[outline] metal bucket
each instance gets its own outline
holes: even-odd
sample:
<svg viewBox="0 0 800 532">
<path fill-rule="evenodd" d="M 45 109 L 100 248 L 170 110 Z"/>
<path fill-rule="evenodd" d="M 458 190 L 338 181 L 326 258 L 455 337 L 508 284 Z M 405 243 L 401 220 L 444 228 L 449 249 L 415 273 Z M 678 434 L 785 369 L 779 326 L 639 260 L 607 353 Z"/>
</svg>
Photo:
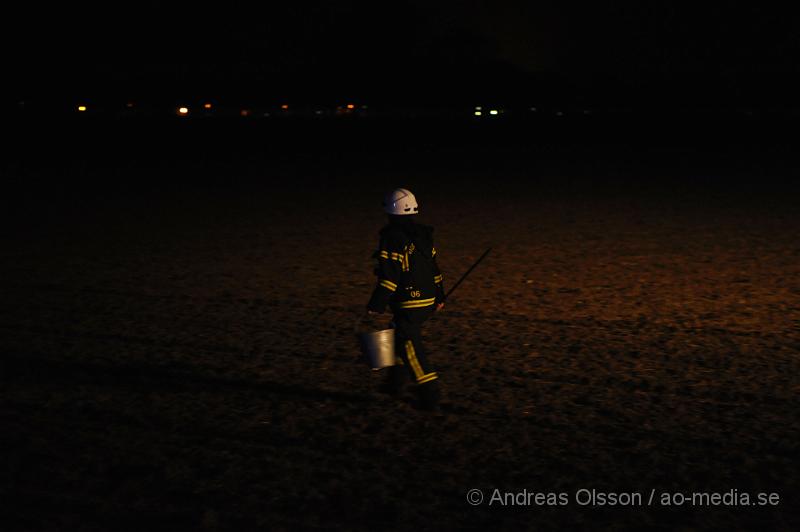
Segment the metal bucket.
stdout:
<svg viewBox="0 0 800 532">
<path fill-rule="evenodd" d="M 391 328 L 374 332 L 363 332 L 358 334 L 361 349 L 367 361 L 372 369 L 377 371 L 383 368 L 396 365 L 396 359 L 394 349 L 394 329 Z"/>
</svg>

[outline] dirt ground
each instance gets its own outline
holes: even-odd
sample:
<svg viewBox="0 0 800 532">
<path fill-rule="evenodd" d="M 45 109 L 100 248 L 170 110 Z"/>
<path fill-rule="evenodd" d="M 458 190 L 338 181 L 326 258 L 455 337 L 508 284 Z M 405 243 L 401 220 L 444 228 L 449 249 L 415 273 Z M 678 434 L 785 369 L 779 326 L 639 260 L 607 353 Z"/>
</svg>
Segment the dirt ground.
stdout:
<svg viewBox="0 0 800 532">
<path fill-rule="evenodd" d="M 477 159 L 467 151 L 441 150 L 427 167 L 403 150 L 369 159 L 328 163 L 205 160 L 224 181 L 191 185 L 192 166 L 182 168 L 179 182 L 159 189 L 152 175 L 169 175 L 174 168 L 118 166 L 104 176 L 118 185 L 70 192 L 17 214 L 15 230 L 3 251 L 0 314 L 2 361 L 2 517 L 5 530 L 406 530 L 602 528 L 795 530 L 800 527 L 798 449 L 800 430 L 800 227 L 795 188 L 763 184 L 759 170 L 719 168 L 665 153 L 635 164 L 624 155 L 541 153 L 493 151 Z M 425 328 L 426 342 L 441 379 L 444 411 L 436 417 L 378 392 L 381 376 L 363 364 L 353 332 L 374 284 L 371 257 L 382 221 L 380 196 L 395 185 L 411 188 L 421 201 L 422 221 L 432 224 L 445 281 L 452 284 L 488 246 L 493 250 Z M 501 494 L 550 494 L 562 504 L 500 504 Z M 727 494 L 727 502 L 703 505 L 692 493 Z M 55 166 L 67 178 L 107 170 Z M 610 493 L 641 495 L 612 505 Z M 139 173 L 151 176 L 148 185 L 137 185 Z M 602 500 L 585 504 L 593 489 Z"/>
</svg>

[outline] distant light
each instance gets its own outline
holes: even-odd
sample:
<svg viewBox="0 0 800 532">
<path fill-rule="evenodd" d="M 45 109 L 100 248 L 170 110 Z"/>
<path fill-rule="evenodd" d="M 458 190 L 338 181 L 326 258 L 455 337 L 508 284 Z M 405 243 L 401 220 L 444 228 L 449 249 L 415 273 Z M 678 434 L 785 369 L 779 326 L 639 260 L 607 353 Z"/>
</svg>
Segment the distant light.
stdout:
<svg viewBox="0 0 800 532">
<path fill-rule="evenodd" d="M 482 112 L 480 111 L 475 111 L 474 114 L 476 116 L 481 116 L 482 114 Z"/>
<path fill-rule="evenodd" d="M 87 111 L 87 107 L 83 105 L 79 105 L 77 108 L 77 109 L 79 112 L 83 112 Z"/>
<path fill-rule="evenodd" d="M 354 109 L 354 104 L 347 104 L 347 108 L 350 109 Z"/>
<path fill-rule="evenodd" d="M 190 110 L 186 107 L 179 107 L 177 112 L 181 115 L 188 115 L 189 111 Z"/>
<path fill-rule="evenodd" d="M 564 116 L 564 113 L 562 111 L 558 111 L 557 110 L 556 115 L 560 117 L 563 116 Z"/>
<path fill-rule="evenodd" d="M 315 114 L 319 115 L 323 114 L 323 111 L 319 110 L 317 110 L 316 109 Z"/>
<path fill-rule="evenodd" d="M 248 109 L 243 109 L 239 112 L 242 117 L 246 117 L 250 115 L 250 110 Z"/>
<path fill-rule="evenodd" d="M 532 112 L 537 112 L 537 108 L 535 107 L 531 107 L 528 109 Z"/>
<path fill-rule="evenodd" d="M 493 109 L 489 111 L 490 115 L 497 115 L 498 113 L 498 111 Z"/>
<path fill-rule="evenodd" d="M 128 108 L 132 108 L 134 107 L 134 103 L 132 102 L 128 102 L 127 104 L 126 102 L 126 107 Z"/>
<path fill-rule="evenodd" d="M 283 104 L 282 106 L 281 104 L 281 109 L 286 110 L 288 110 L 289 107 L 288 104 Z"/>
<path fill-rule="evenodd" d="M 481 111 L 482 109 L 482 107 L 480 106 L 476 106 L 475 109 L 477 111 Z"/>
<path fill-rule="evenodd" d="M 212 104 L 210 103 L 206 103 L 203 105 L 204 109 L 210 109 L 212 108 Z"/>
<path fill-rule="evenodd" d="M 362 105 L 362 109 L 368 109 L 368 106 L 366 105 Z"/>
</svg>

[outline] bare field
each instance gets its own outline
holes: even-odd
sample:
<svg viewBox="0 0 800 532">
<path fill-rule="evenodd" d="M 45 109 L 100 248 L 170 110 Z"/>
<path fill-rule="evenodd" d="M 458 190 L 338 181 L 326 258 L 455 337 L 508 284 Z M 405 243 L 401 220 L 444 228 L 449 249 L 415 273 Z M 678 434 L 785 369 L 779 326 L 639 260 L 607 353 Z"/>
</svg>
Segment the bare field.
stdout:
<svg viewBox="0 0 800 532">
<path fill-rule="evenodd" d="M 0 290 L 2 373 L 3 518 L 6 530 L 200 530 L 553 529 L 583 527 L 610 529 L 798 529 L 800 423 L 800 222 L 794 201 L 782 190 L 746 184 L 694 183 L 690 177 L 630 175 L 622 182 L 551 166 L 512 170 L 489 164 L 463 172 L 367 170 L 305 176 L 252 166 L 220 166 L 247 177 L 234 186 L 173 186 L 161 195 L 151 192 L 64 203 L 13 238 L 4 252 Z M 443 388 L 443 414 L 435 417 L 377 393 L 380 377 L 361 361 L 353 332 L 373 285 L 371 255 L 381 223 L 380 195 L 392 186 L 409 186 L 420 198 L 423 222 L 433 224 L 441 269 L 452 284 L 489 245 L 494 250 L 424 329 Z M 514 506 L 489 503 L 494 491 L 567 493 L 569 504 Z M 737 505 L 662 505 L 662 493 L 725 492 L 737 490 Z M 643 493 L 642 505 L 580 505 L 577 491 Z M 745 506 L 741 494 L 778 493 L 779 504 Z M 466 501 L 469 489 L 482 489 L 485 501 L 476 507 Z"/>
</svg>

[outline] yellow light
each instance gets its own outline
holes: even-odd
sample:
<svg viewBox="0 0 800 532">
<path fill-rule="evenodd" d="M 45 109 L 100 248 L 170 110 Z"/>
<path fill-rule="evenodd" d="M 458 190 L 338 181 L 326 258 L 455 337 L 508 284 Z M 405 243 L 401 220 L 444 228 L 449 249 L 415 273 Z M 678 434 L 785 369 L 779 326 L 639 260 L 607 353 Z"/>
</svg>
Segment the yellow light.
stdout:
<svg viewBox="0 0 800 532">
<path fill-rule="evenodd" d="M 482 109 L 482 107 L 480 106 L 476 106 L 475 109 L 477 111 L 481 111 Z"/>
<path fill-rule="evenodd" d="M 77 108 L 78 111 L 81 112 L 85 112 L 87 109 L 87 107 L 83 105 L 79 105 Z"/>
<path fill-rule="evenodd" d="M 189 109 L 186 107 L 179 107 L 178 110 L 178 114 L 182 115 L 186 115 L 189 113 Z"/>
<path fill-rule="evenodd" d="M 203 107 L 206 109 L 210 109 L 212 108 L 212 104 L 210 103 L 205 103 Z"/>
<path fill-rule="evenodd" d="M 480 111 L 475 111 L 474 114 L 476 116 L 481 116 L 482 114 L 482 112 Z"/>
<path fill-rule="evenodd" d="M 496 110 L 491 110 L 489 111 L 490 115 L 497 115 L 498 113 L 498 111 Z"/>
</svg>

